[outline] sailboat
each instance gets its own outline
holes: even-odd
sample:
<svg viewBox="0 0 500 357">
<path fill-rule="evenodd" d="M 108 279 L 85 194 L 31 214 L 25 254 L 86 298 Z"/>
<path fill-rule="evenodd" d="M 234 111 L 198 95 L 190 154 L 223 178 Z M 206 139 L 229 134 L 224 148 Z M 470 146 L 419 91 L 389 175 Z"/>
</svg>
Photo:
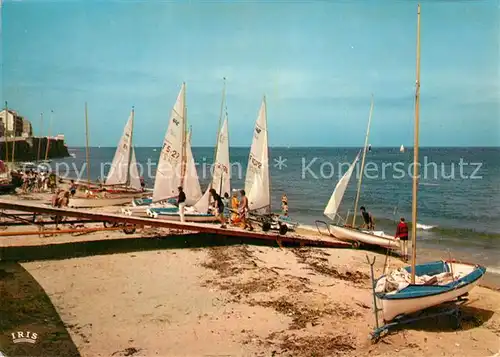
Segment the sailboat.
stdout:
<svg viewBox="0 0 500 357">
<path fill-rule="evenodd" d="M 197 202 L 202 195 L 191 146 L 191 134 L 186 131 L 186 116 L 187 110 L 185 104 L 185 83 L 183 83 L 171 113 L 170 120 L 168 125 L 160 155 L 152 197 L 146 198 L 140 198 L 132 200 L 132 207 L 123 208 L 121 212 L 130 215 L 148 216 L 147 212 L 149 208 L 160 208 L 173 212 L 177 212 L 177 207 L 174 205 L 178 191 L 179 186 L 183 186 L 186 196 L 186 205 L 192 205 Z"/>
<path fill-rule="evenodd" d="M 186 207 L 184 217 L 186 221 L 201 222 L 212 222 L 217 221 L 216 215 L 210 212 L 210 202 L 211 198 L 210 189 L 214 188 L 221 197 L 226 193 L 230 194 L 230 165 L 229 146 L 228 121 L 227 108 L 224 114 L 224 119 L 221 126 L 222 112 L 219 121 L 219 127 L 217 131 L 217 139 L 215 149 L 215 155 L 214 160 L 212 181 L 201 198 L 195 204 L 190 207 Z M 148 209 L 148 215 L 154 218 L 159 218 L 167 220 L 181 220 L 177 210 L 166 208 L 159 208 L 153 207 Z M 224 86 L 221 110 L 224 108 L 225 96 L 225 86 Z"/>
<path fill-rule="evenodd" d="M 401 153 L 404 153 L 405 151 L 404 145 L 401 145 L 400 150 Z"/>
<path fill-rule="evenodd" d="M 486 271 L 485 267 L 474 264 L 457 262 L 452 260 L 432 262 L 416 265 L 416 224 L 412 224 L 412 266 L 394 271 L 379 278 L 376 283 L 375 294 L 375 303 L 381 307 L 384 321 L 388 322 L 428 308 L 452 301 L 465 295 L 473 288 L 484 275 Z M 413 187 L 412 214 L 412 222 L 417 222 L 417 203 L 419 167 L 418 145 L 419 137 L 419 111 L 420 89 L 420 3 L 417 12 L 417 64 L 415 106 L 415 132 Z"/>
<path fill-rule="evenodd" d="M 294 230 L 299 224 L 294 222 L 289 218 L 272 213 L 271 206 L 270 180 L 269 163 L 269 152 L 267 118 L 267 105 L 266 98 L 264 95 L 258 114 L 253 133 L 253 137 L 249 155 L 244 188 L 248 201 L 250 214 L 262 224 L 262 229 L 266 231 L 271 228 L 280 230 L 280 234 L 285 234 L 287 230 Z"/>
<path fill-rule="evenodd" d="M 104 186 L 112 187 L 109 189 L 95 189 L 90 188 L 87 192 L 87 197 L 75 197 L 70 199 L 69 204 L 70 207 L 83 208 L 98 207 L 127 204 L 134 197 L 139 197 L 143 195 L 141 188 L 134 147 L 132 145 L 134 114 L 133 108 L 125 127 L 121 138 L 118 144 L 111 166 L 110 171 L 106 179 Z"/>
<path fill-rule="evenodd" d="M 267 122 L 267 108 L 266 99 L 264 95 L 255 125 L 252 143 L 249 156 L 245 180 L 245 191 L 249 204 L 249 210 L 254 213 L 265 215 L 270 214 L 271 210 L 270 180 L 269 169 L 268 135 Z"/>
<path fill-rule="evenodd" d="M 324 211 L 324 215 L 333 221 L 329 226 L 329 230 L 332 235 L 338 239 L 353 242 L 356 244 L 364 244 L 378 246 L 391 249 L 399 249 L 400 243 L 392 236 L 387 235 L 382 231 L 374 231 L 366 229 L 357 229 L 355 225 L 356 216 L 363 174 L 360 175 L 355 202 L 352 225 L 348 225 L 346 220 L 344 220 L 338 214 L 338 210 L 342 201 L 344 194 L 359 158 L 361 152 L 359 152 L 346 172 L 338 182 Z M 364 165 L 367 149 L 368 139 L 373 109 L 373 98 L 372 98 L 368 123 L 363 153 L 361 168 L 361 173 L 364 173 Z"/>
</svg>

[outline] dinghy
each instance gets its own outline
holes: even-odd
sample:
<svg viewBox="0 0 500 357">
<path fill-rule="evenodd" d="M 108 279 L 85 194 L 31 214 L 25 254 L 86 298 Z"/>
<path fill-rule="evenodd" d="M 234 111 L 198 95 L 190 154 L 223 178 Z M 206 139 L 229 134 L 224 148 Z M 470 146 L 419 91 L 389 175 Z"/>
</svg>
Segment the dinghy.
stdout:
<svg viewBox="0 0 500 357">
<path fill-rule="evenodd" d="M 271 206 L 270 178 L 269 167 L 269 151 L 268 138 L 267 115 L 267 106 L 266 99 L 264 96 L 257 118 L 253 134 L 253 138 L 248 161 L 244 188 L 249 204 L 250 219 L 259 223 L 264 231 L 271 229 L 275 229 L 279 230 L 281 234 L 285 234 L 289 230 L 293 230 L 299 225 L 288 217 L 282 217 L 278 214 L 272 213 Z"/>
<path fill-rule="evenodd" d="M 210 189 L 215 189 L 218 194 L 223 197 L 225 193 L 230 193 L 230 167 L 229 144 L 227 107 L 224 113 L 221 112 L 221 116 L 219 119 L 219 126 L 217 130 L 217 138 L 215 147 L 215 151 L 212 181 L 201 198 L 191 207 L 186 207 L 184 216 L 186 221 L 199 222 L 214 222 L 218 220 L 214 213 L 210 208 L 210 202 L 211 198 Z M 180 220 L 178 210 L 151 207 L 147 212 L 150 217 L 168 220 Z M 221 109 L 224 108 L 225 96 L 225 85 L 224 88 Z M 221 126 L 222 115 L 224 115 L 224 119 Z"/>
<path fill-rule="evenodd" d="M 355 159 L 346 172 L 338 182 L 324 211 L 324 215 L 333 221 L 327 226 L 331 234 L 338 239 L 351 242 L 357 245 L 363 244 L 368 245 L 377 246 L 389 249 L 398 249 L 401 245 L 394 237 L 386 234 L 382 231 L 376 231 L 365 229 L 355 228 L 356 213 L 361 189 L 362 175 L 360 175 L 356 196 L 354 208 L 354 214 L 351 226 L 347 223 L 347 217 L 344 221 L 338 214 L 338 210 L 342 201 L 345 192 L 350 180 L 355 167 L 359 159 L 360 153 L 358 153 Z M 361 172 L 363 172 L 366 153 L 373 109 L 373 97 L 372 99 L 367 130 L 366 134 L 361 167 Z"/>
<path fill-rule="evenodd" d="M 338 210 L 347 187 L 355 167 L 359 159 L 360 153 L 358 153 L 355 159 L 352 163 L 347 171 L 338 182 L 324 211 L 324 215 L 332 220 L 332 222 L 329 226 L 329 229 L 332 235 L 341 240 L 363 244 L 378 246 L 393 249 L 399 249 L 400 243 L 394 237 L 387 235 L 382 231 L 372 231 L 364 229 L 355 229 L 350 227 L 346 224 L 340 224 L 343 220 L 338 214 Z"/>
<path fill-rule="evenodd" d="M 398 317 L 417 312 L 442 303 L 452 301 L 468 293 L 484 275 L 487 269 L 483 266 L 452 261 L 436 261 L 415 266 L 415 283 L 411 284 L 411 267 L 401 268 L 381 277 L 376 282 L 375 291 L 379 308 L 382 308 L 384 322 L 389 322 Z"/>
<path fill-rule="evenodd" d="M 85 197 L 72 197 L 69 201 L 69 207 L 78 208 L 85 208 L 111 206 L 125 204 L 135 197 L 142 197 L 144 193 L 141 188 L 134 147 L 132 145 L 134 114 L 134 108 L 132 110 L 116 150 L 104 187 L 100 187 L 95 189 L 89 188 L 86 192 Z"/>
<path fill-rule="evenodd" d="M 375 311 L 382 310 L 384 322 L 397 321 L 403 321 L 403 317 L 428 308 L 452 301 L 465 295 L 472 289 L 485 274 L 486 268 L 480 265 L 457 262 L 453 260 L 416 264 L 416 252 L 417 224 L 412 224 L 412 261 L 410 267 L 395 270 L 377 280 L 374 290 Z M 417 204 L 419 169 L 419 109 L 420 87 L 420 5 L 418 5 L 417 20 L 417 65 L 415 105 L 414 154 L 413 169 L 412 222 L 417 222 Z M 375 335 L 387 328 L 383 327 L 376 330 Z"/>
<path fill-rule="evenodd" d="M 202 195 L 198 177 L 190 143 L 187 138 L 188 134 L 186 131 L 186 107 L 185 105 L 186 87 L 183 82 L 176 101 L 172 109 L 168 126 L 165 135 L 162 148 L 160 152 L 158 167 L 156 174 L 152 196 L 144 198 L 137 198 L 131 201 L 131 206 L 121 209 L 123 214 L 147 217 L 149 208 L 158 208 L 167 209 L 173 212 L 178 211 L 175 205 L 179 186 L 183 186 L 186 196 L 186 205 L 191 205 L 197 202 Z M 183 179 L 187 167 L 188 172 L 186 180 Z"/>
</svg>

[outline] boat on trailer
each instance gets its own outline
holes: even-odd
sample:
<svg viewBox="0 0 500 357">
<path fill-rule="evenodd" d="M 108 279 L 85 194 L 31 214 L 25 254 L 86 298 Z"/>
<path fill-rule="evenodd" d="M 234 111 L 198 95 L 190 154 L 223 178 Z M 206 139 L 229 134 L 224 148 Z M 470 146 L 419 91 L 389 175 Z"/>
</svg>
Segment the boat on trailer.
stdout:
<svg viewBox="0 0 500 357">
<path fill-rule="evenodd" d="M 375 282 L 375 295 L 377 299 L 377 304 L 382 310 L 384 322 L 389 322 L 393 320 L 428 308 L 437 305 L 454 300 L 467 294 L 485 274 L 486 268 L 479 265 L 457 262 L 449 260 L 432 262 L 421 264 L 415 266 L 415 274 L 416 280 L 415 284 L 411 284 L 411 266 L 394 271 L 390 274 L 382 276 Z"/>
<path fill-rule="evenodd" d="M 230 194 L 230 168 L 228 118 L 226 109 L 225 113 L 221 111 L 217 133 L 215 149 L 213 174 L 212 181 L 201 198 L 193 205 L 185 208 L 184 219 L 188 222 L 216 222 L 218 219 L 211 208 L 211 196 L 210 189 L 214 189 L 221 197 L 226 193 Z M 177 207 L 173 208 L 169 207 L 150 207 L 147 212 L 150 217 L 168 220 L 180 221 L 180 216 Z M 221 108 L 224 109 L 225 95 L 225 85 L 224 87 Z M 222 115 L 224 118 L 221 125 Z"/>
<path fill-rule="evenodd" d="M 416 264 L 417 251 L 416 247 L 417 235 L 417 228 L 415 223 L 412 227 L 412 257 L 411 266 L 395 270 L 382 276 L 373 283 L 374 310 L 377 327 L 371 336 L 375 340 L 388 331 L 391 327 L 420 320 L 427 317 L 449 314 L 459 315 L 460 304 L 454 303 L 458 300 L 462 300 L 486 273 L 486 268 L 480 265 L 449 260 Z M 412 212 L 412 222 L 417 222 L 417 206 L 419 167 L 419 109 L 420 87 L 420 3 L 417 12 L 417 64 L 415 102 L 414 157 L 413 165 Z M 440 306 L 440 313 L 426 316 L 424 312 L 429 308 Z M 382 311 L 384 326 L 378 327 L 378 311 Z M 443 304 L 453 302 L 454 307 L 445 311 Z M 421 312 L 422 316 L 412 318 L 412 314 Z M 372 263 L 368 260 L 371 266 L 372 282 L 374 276 Z"/>
</svg>

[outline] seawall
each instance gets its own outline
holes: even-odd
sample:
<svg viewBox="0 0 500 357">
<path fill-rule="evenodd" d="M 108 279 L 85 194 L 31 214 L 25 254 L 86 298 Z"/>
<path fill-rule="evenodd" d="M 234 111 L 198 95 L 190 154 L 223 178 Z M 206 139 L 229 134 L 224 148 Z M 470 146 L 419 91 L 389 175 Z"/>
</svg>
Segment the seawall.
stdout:
<svg viewBox="0 0 500 357">
<path fill-rule="evenodd" d="M 17 138 L 14 142 L 12 139 L 7 142 L 8 150 L 8 161 L 12 161 L 12 156 L 14 153 L 14 161 L 33 161 L 39 159 L 44 161 L 46 152 L 47 145 L 49 141 L 48 137 L 33 137 L 31 138 Z M 49 151 L 47 156 L 49 159 L 66 157 L 70 156 L 65 141 L 60 139 L 50 138 Z M 0 160 L 6 160 L 6 143 L 4 138 L 0 138 Z"/>
</svg>

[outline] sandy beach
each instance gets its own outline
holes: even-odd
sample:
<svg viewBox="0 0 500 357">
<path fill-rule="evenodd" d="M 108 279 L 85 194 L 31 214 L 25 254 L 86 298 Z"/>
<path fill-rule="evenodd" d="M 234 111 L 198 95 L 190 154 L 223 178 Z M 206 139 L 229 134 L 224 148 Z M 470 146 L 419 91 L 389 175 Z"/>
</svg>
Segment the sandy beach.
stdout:
<svg viewBox="0 0 500 357">
<path fill-rule="evenodd" d="M 369 272 L 366 256 L 376 257 L 376 275 L 381 273 L 385 257 L 379 254 L 358 250 L 319 248 L 283 248 L 264 246 L 235 245 L 203 248 L 168 249 L 97 255 L 68 259 L 25 262 L 21 265 L 44 289 L 68 331 L 81 356 L 356 356 L 364 355 L 391 356 L 396 353 L 401 356 L 492 356 L 500 350 L 500 293 L 483 287 L 473 289 L 469 302 L 463 309 L 463 327 L 455 332 L 449 318 L 427 320 L 392 333 L 373 345 L 368 337 L 375 324 L 372 306 Z M 390 269 L 403 265 L 398 259 L 390 257 Z M 113 232 L 108 236 L 120 235 Z"/>
</svg>

